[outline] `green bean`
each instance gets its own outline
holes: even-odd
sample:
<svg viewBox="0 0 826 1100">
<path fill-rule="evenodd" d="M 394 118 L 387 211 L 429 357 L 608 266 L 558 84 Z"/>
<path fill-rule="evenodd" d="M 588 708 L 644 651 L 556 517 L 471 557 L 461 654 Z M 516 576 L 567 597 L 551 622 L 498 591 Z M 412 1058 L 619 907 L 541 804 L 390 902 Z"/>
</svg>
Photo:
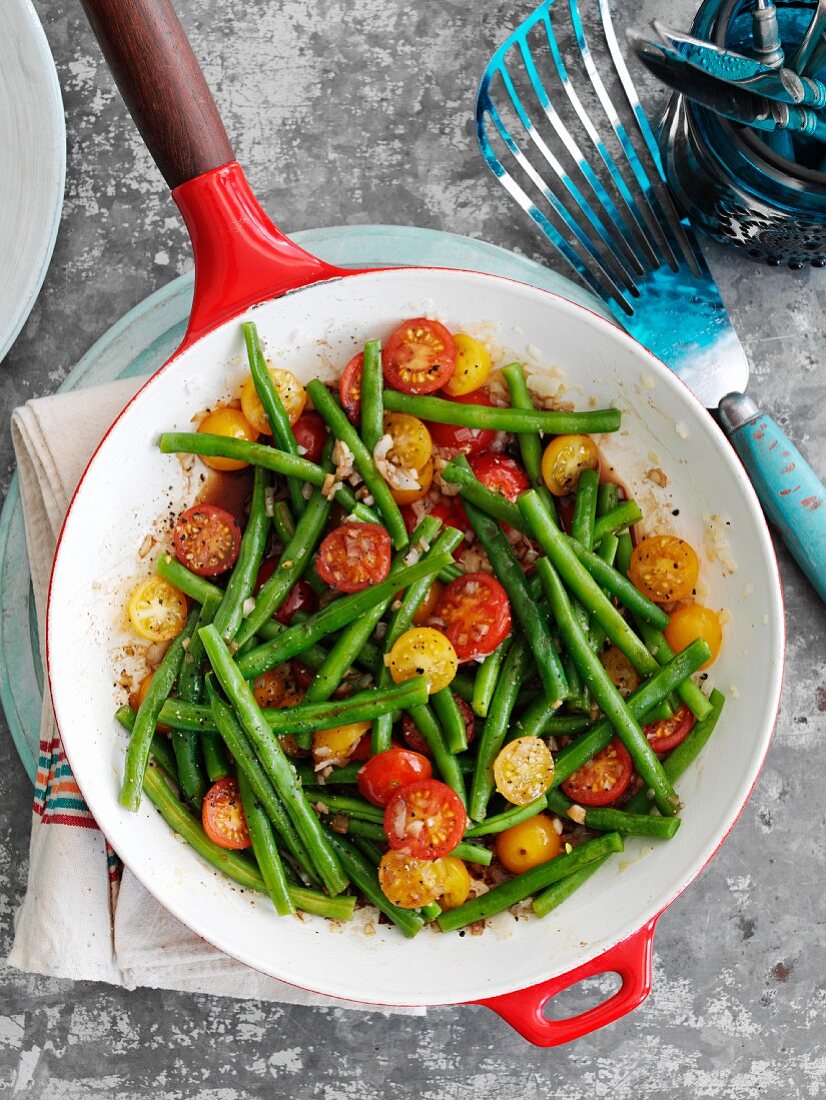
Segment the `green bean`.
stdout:
<svg viewBox="0 0 826 1100">
<path fill-rule="evenodd" d="M 596 517 L 600 518 L 615 508 L 619 503 L 619 487 L 616 482 L 608 481 L 604 481 L 598 486 L 597 497 Z M 595 539 L 593 544 L 598 545 L 600 540 Z"/>
<path fill-rule="evenodd" d="M 633 501 L 625 501 L 603 515 L 596 521 L 594 529 L 593 544 L 597 545 L 607 534 L 618 534 L 642 519 L 642 513 L 638 505 Z"/>
<path fill-rule="evenodd" d="M 475 686 L 475 677 L 461 670 L 456 675 L 451 684 L 452 690 L 461 698 L 466 702 L 472 703 L 473 694 Z"/>
<path fill-rule="evenodd" d="M 158 448 L 165 454 L 194 454 L 202 456 L 231 458 L 284 476 L 297 478 L 317 488 L 324 488 L 329 475 L 322 467 L 299 456 L 295 456 L 266 445 L 207 433 L 166 432 L 161 434 Z M 347 513 L 364 522 L 378 522 L 378 514 L 372 509 L 358 501 L 350 488 L 343 485 L 334 493 L 334 499 Z"/>
<path fill-rule="evenodd" d="M 209 678 L 207 682 L 211 713 L 222 738 L 235 760 L 239 774 L 244 773 L 256 797 L 263 807 L 286 849 L 292 856 L 307 878 L 313 882 L 316 878 L 314 863 L 309 851 L 293 825 L 281 799 L 258 759 L 249 738 L 240 725 L 231 707 L 219 697 Z"/>
<path fill-rule="evenodd" d="M 636 720 L 640 721 L 673 690 L 675 686 L 699 668 L 709 658 L 710 650 L 703 640 L 697 639 L 665 666 L 642 684 L 626 701 L 627 708 Z M 559 751 L 556 756 L 553 786 L 557 786 L 606 747 L 614 735 L 611 723 L 606 719 L 601 719 L 579 738 Z"/>
<path fill-rule="evenodd" d="M 581 715 L 590 715 L 591 707 L 590 697 L 582 682 L 579 672 L 569 653 L 564 651 L 559 655 L 568 686 L 568 695 L 565 702 L 568 710 Z M 557 709 L 551 703 L 553 710 Z"/>
<path fill-rule="evenodd" d="M 352 842 L 355 847 L 365 856 L 374 867 L 378 867 L 381 860 L 382 854 L 379 848 L 371 841 L 366 839 L 355 837 Z"/>
<path fill-rule="evenodd" d="M 384 653 L 388 653 L 397 640 L 411 627 L 413 618 L 432 586 L 432 577 L 425 577 L 409 586 L 403 595 L 400 605 L 391 618 L 383 641 Z M 423 557 L 422 561 L 428 561 L 441 553 L 452 553 L 463 539 L 463 533 L 454 528 L 446 527 Z M 385 715 L 373 724 L 371 735 L 371 748 L 374 755 L 390 749 L 393 715 Z M 376 685 L 383 688 L 390 680 L 390 673 L 382 658 L 376 670 Z M 429 542 L 435 532 L 428 528 L 423 542 Z M 422 521 L 419 530 L 434 518 L 429 516 Z M 414 534 L 413 543 L 415 547 L 417 541 Z"/>
<path fill-rule="evenodd" d="M 661 629 L 665 628 L 669 621 L 668 615 L 659 607 L 647 598 L 625 577 L 599 555 L 587 549 L 579 542 L 569 538 L 566 544 L 596 583 L 616 597 L 627 608 L 646 622 Z"/>
<path fill-rule="evenodd" d="M 394 592 L 364 615 L 352 622 L 340 635 L 304 697 L 306 702 L 328 699 L 334 692 L 351 665 L 364 650 L 365 646 L 395 597 Z M 420 541 L 429 542 L 439 529 L 440 521 L 435 517 L 427 516 L 417 528 L 413 537 L 414 546 Z M 391 680 L 377 648 L 374 666 L 378 687 L 387 687 Z M 409 550 L 397 551 L 388 576 L 393 579 L 404 567 Z M 374 719 L 373 730 L 385 722 L 392 724 L 393 711 L 388 712 Z M 384 747 L 389 749 L 389 734 Z M 432 580 L 424 582 L 430 584 Z"/>
<path fill-rule="evenodd" d="M 327 786 L 356 785 L 358 773 L 362 766 L 362 762 L 355 762 L 339 767 L 332 767 L 328 775 L 316 772 L 313 765 L 299 760 L 294 760 L 293 765 L 300 780 L 305 787 L 317 784 L 323 784 L 326 789 Z"/>
<path fill-rule="evenodd" d="M 407 712 L 427 744 L 435 766 L 445 784 L 455 791 L 466 807 L 467 797 L 463 775 L 456 756 L 447 749 L 440 726 L 429 706 L 424 705 L 407 708 Z"/>
<path fill-rule="evenodd" d="M 214 615 L 213 624 L 226 643 L 233 641 L 240 627 L 243 615 L 243 605 L 252 593 L 266 546 L 269 527 L 265 501 L 266 473 L 262 467 L 255 467 L 253 488 L 248 521 L 241 542 L 239 554 L 223 595 L 222 601 Z"/>
<path fill-rule="evenodd" d="M 670 839 L 676 834 L 681 822 L 679 817 L 667 817 L 653 816 L 647 813 L 636 813 L 611 807 L 578 807 L 558 790 L 553 790 L 546 797 L 548 809 L 559 816 L 566 817 L 591 829 L 604 832 L 617 832 L 623 835 L 651 836 L 661 839 Z"/>
<path fill-rule="evenodd" d="M 623 850 L 623 841 L 618 833 L 610 833 L 596 839 L 583 842 L 567 854 L 558 856 L 493 888 L 489 891 L 466 902 L 461 906 L 443 913 L 438 919 L 439 927 L 445 932 L 460 928 L 479 920 L 484 920 L 535 894 L 584 866 L 610 853 Z"/>
<path fill-rule="evenodd" d="M 462 498 L 471 503 L 499 522 L 503 523 L 523 533 L 528 533 L 527 525 L 516 504 L 509 500 L 500 493 L 489 489 L 478 480 L 464 457 L 464 455 L 449 461 L 442 472 L 442 479 L 450 484 L 459 484 Z"/>
<path fill-rule="evenodd" d="M 667 699 L 649 711 L 641 720 L 641 724 L 644 725 L 655 722 L 665 720 L 673 716 L 674 711 Z"/>
<path fill-rule="evenodd" d="M 495 573 L 510 599 L 512 611 L 519 623 L 532 652 L 540 679 L 549 701 L 562 702 L 567 696 L 568 688 L 558 653 L 553 644 L 548 625 L 537 604 L 531 597 L 523 571 L 507 539 L 498 524 L 468 502 L 465 506 L 466 513 L 489 559 Z"/>
<path fill-rule="evenodd" d="M 245 678 L 252 679 L 292 657 L 298 656 L 307 648 L 365 614 L 401 589 L 424 577 L 435 576 L 450 557 L 446 554 L 405 568 L 396 575 L 373 587 L 335 600 L 303 622 L 289 627 L 281 634 L 246 654 L 237 663 Z"/>
<path fill-rule="evenodd" d="M 529 665 L 530 652 L 525 639 L 520 637 L 514 641 L 506 656 L 479 742 L 476 767 L 474 772 L 468 808 L 470 817 L 477 821 L 483 820 L 487 813 L 487 806 L 494 789 L 493 764 L 505 740 L 511 716 L 523 678 Z"/>
<path fill-rule="evenodd" d="M 374 820 L 368 820 L 348 815 L 346 825 L 346 830 L 339 835 L 350 835 L 354 837 L 363 838 L 379 842 L 386 842 L 386 835 L 382 824 Z M 333 828 L 331 817 L 324 823 Z M 336 827 L 334 831 L 341 832 Z"/>
<path fill-rule="evenodd" d="M 214 599 L 216 608 L 224 594 L 223 589 L 204 578 L 197 575 L 189 570 L 168 553 L 162 553 L 157 560 L 155 567 L 156 573 L 184 594 L 202 604 Z"/>
<path fill-rule="evenodd" d="M 569 897 L 581 886 L 611 857 L 603 856 L 553 884 L 535 897 L 532 903 L 532 909 L 537 917 L 544 917 Z"/>
<path fill-rule="evenodd" d="M 446 687 L 430 696 L 430 704 L 442 729 L 445 742 L 449 751 L 455 754 L 466 750 L 468 746 L 465 720 L 450 687 Z"/>
<path fill-rule="evenodd" d="M 464 575 L 462 568 L 455 562 L 452 562 L 439 572 L 438 579 L 445 584 L 460 577 Z"/>
<path fill-rule="evenodd" d="M 154 673 L 148 690 L 138 710 L 127 748 L 123 778 L 119 799 L 121 805 L 134 812 L 139 808 L 144 774 L 148 763 L 152 739 L 163 703 L 169 694 L 179 674 L 185 650 L 185 643 L 192 635 L 197 624 L 198 610 L 190 611 L 186 626 L 172 642 Z"/>
<path fill-rule="evenodd" d="M 567 538 L 550 520 L 546 510 L 535 490 L 520 495 L 519 506 L 529 523 L 533 534 L 555 568 L 553 573 L 558 569 L 566 585 L 587 611 L 591 612 L 612 642 L 621 650 L 641 675 L 649 675 L 656 671 L 657 663 L 641 641 L 579 560 L 574 550 L 575 541 Z"/>
<path fill-rule="evenodd" d="M 207 764 L 215 764 L 215 757 L 205 759 L 202 754 L 202 739 L 193 731 L 171 726 L 171 740 L 176 759 L 179 786 L 184 799 L 195 811 L 200 811 L 207 786 L 207 775 L 211 783 L 215 781 Z M 185 702 L 198 703 L 202 699 L 204 650 L 196 629 L 211 622 L 220 599 L 209 594 L 201 607 L 195 630 L 190 638 L 181 665 L 177 687 L 177 697 Z"/>
<path fill-rule="evenodd" d="M 276 501 L 273 506 L 273 514 L 272 516 L 273 526 L 277 536 L 282 545 L 286 547 L 295 534 L 295 522 L 288 505 L 286 501 Z"/>
<path fill-rule="evenodd" d="M 167 824 L 210 864 L 244 887 L 266 895 L 267 889 L 264 880 L 256 866 L 239 852 L 221 848 L 208 839 L 199 821 L 177 798 L 158 769 L 151 768 L 146 771 L 144 790 Z M 291 900 L 296 907 L 306 912 L 334 920 L 350 920 L 353 914 L 356 898 L 352 896 L 331 898 L 315 891 L 290 885 L 288 889 Z"/>
<path fill-rule="evenodd" d="M 230 775 L 231 771 L 228 758 L 220 739 L 214 731 L 204 731 L 201 740 L 201 748 L 204 758 L 205 768 L 211 784 Z"/>
<path fill-rule="evenodd" d="M 307 787 L 303 790 L 306 796 L 314 806 L 320 804 L 320 813 L 340 813 L 376 824 L 382 824 L 384 820 L 384 810 L 368 802 L 360 797 L 329 792 L 323 787 Z"/>
<path fill-rule="evenodd" d="M 595 524 L 597 497 L 599 485 L 599 472 L 595 469 L 583 469 L 578 482 L 573 516 L 571 526 L 571 537 L 590 550 L 596 541 Z"/>
<path fill-rule="evenodd" d="M 348 420 L 337 401 L 323 383 L 316 379 L 308 384 L 307 391 L 317 412 L 323 417 L 334 437 L 346 445 L 353 456 L 353 463 L 375 501 L 396 549 L 400 549 L 407 545 L 409 540 L 404 521 L 387 483 L 375 467 L 372 455 Z"/>
<path fill-rule="evenodd" d="M 697 722 L 685 740 L 668 755 L 663 764 L 664 770 L 672 783 L 676 782 L 694 761 L 714 731 L 725 701 L 724 695 L 714 688 L 709 699 L 710 709 L 706 718 Z M 649 811 L 651 804 L 647 789 L 643 787 L 625 806 L 626 812 L 640 813 Z"/>
<path fill-rule="evenodd" d="M 301 661 L 309 668 L 316 671 L 321 668 L 329 655 L 329 651 L 321 645 L 313 645 L 302 652 Z M 259 640 L 259 645 L 282 635 L 289 627 L 285 624 L 280 623 L 276 620 L 271 620 L 260 627 L 256 635 Z M 373 666 L 368 663 L 368 659 L 363 652 L 360 656 L 364 659 L 359 662 L 371 671 Z M 299 612 L 293 616 L 292 623 L 300 622 Z M 237 660 L 246 654 L 239 654 L 235 655 Z"/>
<path fill-rule="evenodd" d="M 507 737 L 507 741 L 523 737 L 538 737 L 545 735 L 547 725 L 554 717 L 558 709 L 553 702 L 548 702 L 543 696 L 539 696 L 528 706 L 516 720 L 512 722 Z M 589 724 L 586 718 L 571 717 L 568 722 L 575 722 L 574 729 L 578 728 L 580 722 Z"/>
<path fill-rule="evenodd" d="M 253 322 L 244 322 L 241 327 L 245 338 L 249 366 L 255 389 L 270 426 L 273 439 L 282 451 L 297 456 L 299 452 L 290 421 L 279 394 L 271 376 L 261 349 L 256 327 Z M 287 483 L 294 514 L 300 518 L 305 510 L 306 502 L 302 494 L 303 483 L 300 478 L 289 477 Z"/>
<path fill-rule="evenodd" d="M 553 518 L 557 517 L 553 498 L 543 479 L 541 469 L 542 446 L 538 433 L 534 431 L 518 433 L 518 441 L 523 464 L 533 486 L 540 494 Z M 522 366 L 518 362 L 502 368 L 502 373 L 509 387 L 512 408 L 530 410 L 534 408 L 533 401 L 528 390 Z"/>
<path fill-rule="evenodd" d="M 615 560 L 615 567 L 622 575 L 626 575 L 629 567 L 631 558 L 633 551 L 633 542 L 629 532 L 622 532 L 618 537 L 618 543 Z"/>
<path fill-rule="evenodd" d="M 277 735 L 308 733 L 356 722 L 369 721 L 386 712 L 424 704 L 428 697 L 425 677 L 416 677 L 399 684 L 392 684 L 381 690 L 371 688 L 346 698 L 284 708 L 265 708 L 262 712 L 269 728 Z M 215 727 L 209 707 L 190 704 L 178 699 L 168 699 L 161 708 L 159 720 L 163 723 L 198 732 L 214 731 Z"/>
<path fill-rule="evenodd" d="M 472 709 L 476 715 L 483 718 L 487 715 L 503 662 L 506 656 L 512 640 L 510 635 L 490 654 L 485 658 L 478 671 L 474 680 L 471 701 Z"/>
<path fill-rule="evenodd" d="M 238 777 L 239 790 L 254 855 L 260 871 L 277 914 L 281 916 L 294 914 L 295 908 L 290 897 L 283 866 L 269 820 L 257 799 L 243 771 L 239 770 Z"/>
<path fill-rule="evenodd" d="M 425 420 L 474 428 L 518 433 L 545 432 L 554 434 L 617 432 L 621 425 L 621 412 L 617 409 L 596 410 L 587 412 L 573 412 L 511 409 L 455 402 L 432 396 L 414 396 L 387 389 L 385 396 L 385 406 L 388 410 L 407 413 Z"/>
<path fill-rule="evenodd" d="M 150 760 L 165 770 L 171 779 L 178 783 L 177 764 L 174 753 L 165 739 L 156 733 L 152 739 Z M 134 724 L 134 714 L 129 706 L 119 708 L 116 717 L 126 729 L 131 730 Z"/>
<path fill-rule="evenodd" d="M 419 911 L 423 918 L 429 923 L 433 921 L 441 914 L 442 910 L 438 903 L 434 902 L 426 906 L 421 907 Z"/>
<path fill-rule="evenodd" d="M 619 486 L 613 482 L 608 481 L 600 484 L 597 494 L 596 518 L 598 519 L 617 506 L 619 502 Z M 617 535 L 608 534 L 601 537 L 598 541 L 594 539 L 593 547 L 602 561 L 609 565 L 613 565 L 618 544 Z M 592 616 L 589 620 L 589 642 L 594 652 L 601 653 L 604 646 L 606 636 L 602 627 Z"/>
<path fill-rule="evenodd" d="M 235 640 L 239 646 L 255 635 L 263 624 L 270 620 L 288 597 L 298 579 L 302 576 L 321 536 L 330 514 L 331 503 L 317 490 L 299 520 L 293 537 L 284 549 L 276 569 L 263 585 L 255 598 L 254 607 L 240 625 Z"/>
<path fill-rule="evenodd" d="M 570 602 L 559 576 L 548 558 L 540 558 L 535 565 L 546 592 L 563 641 L 577 663 L 588 689 L 601 708 L 627 749 L 639 774 L 654 792 L 657 805 L 664 816 L 673 816 L 680 804 L 651 745 L 597 656 L 592 650 L 574 617 Z"/>
<path fill-rule="evenodd" d="M 649 624 L 639 619 L 635 619 L 636 624 L 645 643 L 657 663 L 662 665 L 674 658 L 674 652 L 662 632 Z M 678 686 L 676 690 L 682 702 L 686 704 L 698 720 L 702 720 L 709 716 L 711 709 L 711 704 L 696 683 L 691 680 L 687 680 Z"/>
<path fill-rule="evenodd" d="M 514 806 L 503 812 L 492 816 L 466 830 L 464 835 L 465 839 L 481 837 L 500 833 L 535 816 L 546 809 L 548 797 L 544 796 L 524 806 Z"/>
<path fill-rule="evenodd" d="M 252 742 L 265 772 L 275 788 L 312 860 L 326 889 L 333 895 L 341 892 L 348 883 L 339 861 L 327 842 L 319 823 L 304 794 L 295 772 L 263 715 L 248 684 L 233 660 L 214 624 L 199 631 L 214 672 L 228 698 L 235 708 L 240 724 Z"/>
<path fill-rule="evenodd" d="M 326 829 L 328 842 L 338 856 L 357 890 L 391 920 L 407 938 L 411 938 L 417 934 L 424 925 L 424 920 L 417 911 L 398 908 L 388 900 L 380 886 L 375 868 L 370 863 L 350 842 L 330 829 Z"/>
<path fill-rule="evenodd" d="M 387 837 L 382 825 L 376 821 L 350 816 L 345 835 L 362 838 L 387 844 Z M 489 866 L 492 862 L 493 854 L 490 849 L 481 845 L 470 844 L 463 840 L 448 855 L 482 866 Z"/>
<path fill-rule="evenodd" d="M 381 353 L 381 342 L 373 339 L 364 346 L 361 385 L 361 416 L 360 420 L 361 436 L 365 446 L 371 455 L 376 445 L 384 434 L 383 393 L 383 383 Z"/>
</svg>

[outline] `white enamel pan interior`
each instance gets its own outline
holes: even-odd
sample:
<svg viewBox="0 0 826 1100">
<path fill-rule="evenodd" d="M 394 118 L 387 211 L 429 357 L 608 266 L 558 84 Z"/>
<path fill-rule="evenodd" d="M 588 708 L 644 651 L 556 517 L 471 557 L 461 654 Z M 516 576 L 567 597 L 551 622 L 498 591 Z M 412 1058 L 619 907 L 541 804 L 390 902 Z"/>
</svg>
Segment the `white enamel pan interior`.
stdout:
<svg viewBox="0 0 826 1100">
<path fill-rule="evenodd" d="M 639 929 L 685 888 L 723 841 L 751 791 L 769 743 L 779 703 L 783 649 L 782 601 L 773 548 L 755 496 L 730 447 L 709 416 L 678 379 L 620 329 L 580 307 L 537 289 L 488 275 L 440 270 L 403 269 L 358 275 L 315 285 L 249 310 L 196 342 L 160 370 L 135 397 L 109 431 L 82 479 L 64 525 L 54 566 L 48 610 L 48 674 L 57 720 L 71 766 L 97 823 L 131 871 L 184 924 L 228 954 L 272 976 L 324 994 L 380 1004 L 431 1005 L 475 1000 L 528 987 L 582 965 Z M 242 890 L 211 868 L 173 834 L 146 798 L 136 815 L 117 804 L 126 738 L 112 716 L 125 694 L 114 685 L 125 662 L 124 647 L 135 643 L 125 624 L 125 597 L 138 576 L 151 572 L 155 551 L 140 559 L 147 535 L 159 532 L 168 516 L 192 502 L 198 486 L 198 463 L 187 473 L 178 458 L 160 454 L 156 440 L 162 430 L 190 430 L 198 412 L 235 394 L 246 370 L 239 322 L 254 319 L 270 356 L 302 378 L 333 378 L 368 338 L 384 337 L 405 317 L 432 312 L 455 330 L 478 327 L 491 339 L 497 363 L 522 359 L 545 394 L 566 384 L 565 398 L 581 409 L 614 404 L 624 410 L 622 431 L 601 440 L 604 453 L 644 508 L 647 531 L 674 531 L 701 551 L 704 602 L 726 611 L 725 643 L 710 677 L 728 696 L 718 730 L 677 789 L 685 804 L 682 827 L 673 840 L 660 844 L 634 838 L 565 904 L 541 921 L 500 914 L 481 936 L 423 932 L 411 942 L 361 909 L 350 924 L 335 927 L 320 918 L 276 919 L 270 900 Z M 660 490 L 645 475 L 654 466 L 666 473 L 668 486 Z"/>
</svg>

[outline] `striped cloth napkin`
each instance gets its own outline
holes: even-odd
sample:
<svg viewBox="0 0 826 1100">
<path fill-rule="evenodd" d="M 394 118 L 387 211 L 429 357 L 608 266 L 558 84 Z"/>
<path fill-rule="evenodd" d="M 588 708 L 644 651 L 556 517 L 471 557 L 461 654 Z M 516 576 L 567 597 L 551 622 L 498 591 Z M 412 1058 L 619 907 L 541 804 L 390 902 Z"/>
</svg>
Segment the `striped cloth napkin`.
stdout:
<svg viewBox="0 0 826 1100">
<path fill-rule="evenodd" d="M 420 1015 L 423 1009 L 387 1009 L 320 996 L 265 976 L 228 957 L 198 938 L 163 908 L 123 866 L 92 818 L 65 757 L 46 688 L 41 718 L 39 762 L 33 808 L 27 893 L 16 917 L 14 944 L 7 962 L 18 969 L 63 978 L 102 981 L 130 988 L 149 986 L 313 1006 L 357 1009 Z M 27 544 L 41 643 L 45 637 L 45 605 L 52 559 L 63 518 L 79 478 L 106 429 L 144 380 L 131 379 L 31 401 L 12 414 L 12 435 L 18 466 Z"/>
</svg>

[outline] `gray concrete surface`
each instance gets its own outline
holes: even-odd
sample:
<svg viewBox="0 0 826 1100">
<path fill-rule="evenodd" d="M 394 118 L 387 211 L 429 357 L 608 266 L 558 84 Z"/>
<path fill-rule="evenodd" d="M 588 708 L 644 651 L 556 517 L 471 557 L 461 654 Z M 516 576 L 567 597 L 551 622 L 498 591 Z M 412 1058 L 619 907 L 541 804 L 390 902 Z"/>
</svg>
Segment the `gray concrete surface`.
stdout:
<svg viewBox="0 0 826 1100">
<path fill-rule="evenodd" d="M 0 971 L 0 1091 L 19 1097 L 234 1100 L 262 1096 L 338 1099 L 416 1095 L 428 1100 L 564 1097 L 568 1100 L 721 1097 L 814 1097 L 826 1094 L 826 961 L 823 744 L 826 733 L 826 634 L 823 608 L 781 549 L 790 632 L 785 694 L 775 742 L 755 794 L 722 851 L 696 884 L 662 918 L 657 936 L 655 991 L 635 1015 L 570 1047 L 548 1051 L 532 1049 L 485 1009 L 437 1009 L 421 1020 L 271 1006 L 155 991 L 125 992 L 90 983 L 74 984 Z M 482 166 L 472 134 L 473 92 L 485 58 L 531 3 L 375 0 L 179 0 L 178 5 L 255 189 L 284 228 L 381 222 L 423 225 L 469 234 L 555 262 Z M 36 0 L 58 63 L 68 121 L 68 173 L 65 210 L 55 256 L 38 304 L 0 372 L 0 419 L 5 426 L 14 405 L 53 390 L 82 353 L 116 318 L 191 263 L 184 231 L 109 79 L 75 0 Z M 791 428 L 821 474 L 826 473 L 826 411 L 821 380 L 826 273 L 767 270 L 711 248 L 710 259 L 755 369 L 750 391 Z M 0 731 L 0 958 L 8 951 L 13 916 L 26 881 L 30 787 L 4 729 Z M 652 1 L 621 0 L 621 23 L 656 13 Z M 7 428 L 0 433 L 0 475 L 4 489 L 13 470 Z M 681 0 L 667 11 L 675 25 L 687 24 L 691 3 Z M 649 104 L 659 97 L 644 81 Z"/>
</svg>

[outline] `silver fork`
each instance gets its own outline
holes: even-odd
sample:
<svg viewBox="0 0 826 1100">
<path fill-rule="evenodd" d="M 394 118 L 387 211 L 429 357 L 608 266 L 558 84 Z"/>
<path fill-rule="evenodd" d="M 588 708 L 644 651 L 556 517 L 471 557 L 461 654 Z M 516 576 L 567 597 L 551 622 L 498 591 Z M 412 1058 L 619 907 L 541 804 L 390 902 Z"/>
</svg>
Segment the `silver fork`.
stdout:
<svg viewBox="0 0 826 1100">
<path fill-rule="evenodd" d="M 606 0 L 585 0 L 587 17 L 598 16 L 601 51 L 599 65 L 591 47 L 579 0 L 546 0 L 511 34 L 493 56 L 484 73 L 477 97 L 476 131 L 485 160 L 501 184 L 531 218 L 582 281 L 605 304 L 620 324 L 679 375 L 707 407 L 719 408 L 720 420 L 748 471 L 766 513 L 824 600 L 826 596 L 826 489 L 776 423 L 743 394 L 749 373 L 748 360 L 691 228 L 678 214 L 666 185 L 658 146 L 623 58 Z"/>
</svg>

